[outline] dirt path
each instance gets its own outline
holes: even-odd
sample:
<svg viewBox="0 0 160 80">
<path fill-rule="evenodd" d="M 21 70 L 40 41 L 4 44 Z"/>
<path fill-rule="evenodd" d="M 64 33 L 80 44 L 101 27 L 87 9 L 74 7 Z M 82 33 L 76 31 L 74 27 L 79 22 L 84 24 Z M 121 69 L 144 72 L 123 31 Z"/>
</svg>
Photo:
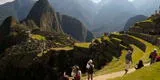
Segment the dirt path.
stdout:
<svg viewBox="0 0 160 80">
<path fill-rule="evenodd" d="M 121 77 L 124 76 L 125 72 L 126 71 L 118 71 L 120 72 L 116 72 L 109 74 L 102 75 L 94 77 L 94 80 L 103 80 L 112 79 L 117 77 Z M 133 68 L 131 69 L 129 69 L 128 73 L 131 73 L 135 71 L 135 69 Z M 145 66 L 149 66 L 149 64 L 145 64 Z"/>
</svg>

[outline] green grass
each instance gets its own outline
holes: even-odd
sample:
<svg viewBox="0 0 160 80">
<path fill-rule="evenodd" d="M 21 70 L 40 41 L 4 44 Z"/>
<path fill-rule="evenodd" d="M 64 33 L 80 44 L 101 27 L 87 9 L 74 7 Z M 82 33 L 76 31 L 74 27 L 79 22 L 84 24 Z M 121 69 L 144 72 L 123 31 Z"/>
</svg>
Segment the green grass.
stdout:
<svg viewBox="0 0 160 80">
<path fill-rule="evenodd" d="M 132 36 L 134 38 L 142 42 L 146 45 L 146 50 L 142 58 L 141 59 L 145 62 L 147 63 L 149 60 L 149 56 L 150 54 L 155 48 L 158 49 L 158 54 L 160 51 L 160 50 L 157 46 L 153 45 L 150 43 L 142 39 Z M 130 34 L 130 36 L 131 36 L 131 35 Z"/>
<path fill-rule="evenodd" d="M 110 63 L 102 69 L 97 72 L 96 71 L 96 75 L 101 75 L 110 73 L 120 71 L 125 69 L 125 55 L 128 53 L 126 52 L 128 51 L 124 50 L 123 49 L 121 57 L 119 58 L 121 59 L 114 58 L 111 63 Z M 144 52 L 134 45 L 131 45 L 134 50 L 132 57 L 133 57 L 133 65 L 131 66 L 135 66 L 139 60 L 140 60 L 144 53 Z"/>
<path fill-rule="evenodd" d="M 102 37 L 105 41 L 106 40 L 110 42 L 110 38 L 107 36 L 102 36 L 101 38 L 97 38 L 100 43 L 101 43 L 101 39 Z M 93 39 L 93 41 L 94 41 L 94 40 Z"/>
<path fill-rule="evenodd" d="M 85 48 L 89 48 L 89 47 L 91 43 L 75 43 L 74 46 Z"/>
<path fill-rule="evenodd" d="M 148 19 L 144 21 L 141 22 L 148 22 L 152 23 L 154 21 L 152 19 Z"/>
<path fill-rule="evenodd" d="M 52 48 L 49 50 L 56 50 L 54 51 L 64 50 L 68 51 L 69 50 L 73 50 L 73 47 L 65 46 L 67 47 L 57 48 Z"/>
<path fill-rule="evenodd" d="M 124 64 L 125 60 L 125 56 L 127 52 L 126 50 L 121 51 L 123 52 L 123 53 L 119 60 L 116 58 L 113 59 L 111 63 L 110 63 L 102 69 L 96 72 L 96 76 L 99 75 L 101 75 L 114 72 L 123 70 L 125 66 L 125 62 Z"/>
<path fill-rule="evenodd" d="M 128 74 L 120 78 L 110 79 L 113 80 L 160 80 L 160 75 L 159 77 L 160 69 L 160 63 L 156 63 L 151 66 L 148 66 L 134 72 L 130 74 Z"/>
<path fill-rule="evenodd" d="M 127 35 L 137 40 L 146 45 L 146 50 L 144 51 L 143 52 L 140 48 L 133 44 L 129 44 L 133 49 L 134 50 L 133 53 L 132 58 L 133 56 L 133 62 L 132 67 L 133 67 L 140 61 L 138 60 L 142 60 L 145 62 L 143 63 L 148 63 L 150 61 L 149 58 L 150 53 L 155 49 L 153 48 L 157 48 L 159 53 L 159 51 L 160 51 L 157 46 L 155 46 L 148 42 L 142 39 L 129 35 Z M 125 69 L 125 56 L 127 52 L 126 50 L 123 50 L 120 59 L 115 58 L 108 64 L 101 69 L 102 70 L 96 71 L 95 76 L 97 76 L 111 73 L 121 71 Z M 122 35 L 122 34 L 115 33 L 115 35 L 123 36 Z M 114 38 L 119 41 L 120 40 L 122 39 Z M 127 78 L 126 80 L 128 80 Z"/>
<path fill-rule="evenodd" d="M 32 34 L 31 38 L 37 40 L 46 40 L 46 38 L 44 36 L 40 35 L 38 35 Z"/>
<path fill-rule="evenodd" d="M 155 49 L 153 48 L 157 48 L 157 49 L 159 48 L 146 41 L 136 37 L 129 35 L 130 36 L 134 38 L 135 39 L 140 41 L 146 45 L 146 51 L 144 52 L 139 48 L 136 46 L 132 44 L 129 45 L 133 48 L 134 51 L 132 56 L 133 58 L 133 62 L 132 66 L 134 67 L 138 62 L 140 59 L 144 61 L 146 63 L 150 62 L 149 61 L 149 57 L 150 53 Z M 119 60 L 115 58 L 111 61 L 113 62 L 111 62 L 102 69 L 96 72 L 96 76 L 99 75 L 107 74 L 110 73 L 120 71 L 125 69 L 125 56 L 127 52 L 126 50 L 123 50 L 123 53 Z M 119 33 L 118 35 L 120 35 Z"/>
</svg>

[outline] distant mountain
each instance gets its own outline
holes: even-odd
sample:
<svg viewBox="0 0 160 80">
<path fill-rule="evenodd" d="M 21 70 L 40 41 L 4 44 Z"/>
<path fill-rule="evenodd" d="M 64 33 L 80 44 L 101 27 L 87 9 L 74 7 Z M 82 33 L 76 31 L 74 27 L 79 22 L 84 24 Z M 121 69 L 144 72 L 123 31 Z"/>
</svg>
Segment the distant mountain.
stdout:
<svg viewBox="0 0 160 80">
<path fill-rule="evenodd" d="M 63 15 L 61 17 L 60 23 L 61 21 L 62 30 L 63 28 L 64 32 L 70 35 L 74 38 L 80 41 L 91 41 L 94 37 L 92 33 L 88 30 L 87 29 L 85 25 L 81 22 L 75 18 L 69 16 Z"/>
<path fill-rule="evenodd" d="M 133 5 L 132 3 L 131 3 L 127 0 L 108 0 L 107 2 L 105 1 L 107 3 L 103 3 L 103 5 L 99 11 L 99 12 L 96 16 L 94 20 L 95 20 L 94 22 L 94 26 L 92 30 L 99 28 L 103 27 L 102 28 L 104 29 L 98 29 L 100 30 L 99 32 L 104 32 L 105 31 L 106 32 L 119 31 L 123 29 L 126 22 L 129 18 L 137 14 L 136 9 Z M 102 30 L 104 31 L 102 31 L 101 30 Z"/>
<path fill-rule="evenodd" d="M 93 27 L 91 26 L 93 22 L 93 18 L 97 12 L 97 9 L 98 5 L 97 5 L 91 1 L 89 0 L 49 0 L 52 5 L 56 10 L 56 11 L 61 13 L 62 14 L 68 15 L 74 17 L 78 19 L 82 22 L 88 26 L 86 27 Z"/>
<path fill-rule="evenodd" d="M 160 12 L 159 14 L 155 14 L 143 21 L 141 21 L 137 23 L 131 28 L 128 30 L 132 32 L 143 33 L 153 35 L 159 35 L 160 33 Z"/>
<path fill-rule="evenodd" d="M 59 32 L 63 32 L 59 23 L 58 18 L 56 13 L 50 5 L 48 1 L 49 0 L 40 0 L 38 1 L 37 1 L 31 10 L 29 14 L 25 20 L 25 22 L 27 22 L 26 26 L 27 25 L 30 24 L 30 21 L 34 22 L 40 29 L 42 31 L 48 31 L 52 32 L 54 31 Z M 31 25 L 30 25 L 28 26 L 33 26 Z"/>
<path fill-rule="evenodd" d="M 124 30 L 127 30 L 131 27 L 137 22 L 143 21 L 147 19 L 147 17 L 143 15 L 136 15 L 138 16 L 131 17 L 127 22 L 124 28 Z"/>
<path fill-rule="evenodd" d="M 35 2 L 32 0 L 26 1 L 21 0 L 17 0 L 13 2 L 11 2 L 13 9 L 13 11 L 11 11 L 16 13 L 15 14 L 14 18 L 16 15 L 18 19 L 19 18 L 21 17 L 22 19 L 25 18 L 23 21 L 21 21 L 22 24 L 28 26 L 32 31 L 32 29 L 36 29 L 38 28 L 42 31 L 47 31 L 54 32 L 52 31 L 59 32 L 63 32 L 63 30 L 67 33 L 76 39 L 80 41 L 91 41 L 94 37 L 92 33 L 88 30 L 86 25 L 79 20 L 68 16 L 66 19 L 63 14 L 62 18 L 62 22 L 61 24 L 58 20 L 58 17 L 55 10 L 51 7 L 49 2 L 46 0 L 40 0 L 35 3 L 34 5 L 35 6 L 31 5 Z M 27 4 L 30 4 L 31 6 L 29 7 L 27 7 Z M 24 10 L 25 6 L 26 8 L 26 12 L 22 10 Z M 26 19 L 25 17 L 25 15 L 27 15 Z M 33 7 L 30 9 L 30 7 L 33 6 Z M 68 22 L 69 22 L 69 24 L 65 23 Z M 63 29 L 61 27 L 62 24 Z M 83 3 L 80 1 L 79 1 L 79 2 Z M 87 5 L 86 5 L 86 6 L 90 7 Z M 29 9 L 30 11 L 30 12 L 28 11 Z M 77 27 L 79 29 L 76 29 Z M 10 8 L 12 9 L 11 7 L 8 8 Z M 17 12 L 14 11 L 19 11 Z M 88 19 L 90 18 L 85 18 Z M 76 23 L 71 23 L 74 22 Z M 6 5 L 8 5 L 7 3 Z M 64 5 L 63 7 L 65 7 Z M 65 29 L 64 27 L 65 25 Z M 75 29 L 73 29 L 74 27 Z M 84 9 L 84 6 L 83 7 Z"/>
<path fill-rule="evenodd" d="M 26 18 L 26 17 L 28 14 L 33 5 L 34 5 L 35 1 L 36 0 L 15 0 L 15 1 L 7 3 L 0 5 L 0 25 L 3 21 L 3 20 L 10 16 L 14 16 L 16 18 L 21 20 L 25 18 Z"/>
</svg>

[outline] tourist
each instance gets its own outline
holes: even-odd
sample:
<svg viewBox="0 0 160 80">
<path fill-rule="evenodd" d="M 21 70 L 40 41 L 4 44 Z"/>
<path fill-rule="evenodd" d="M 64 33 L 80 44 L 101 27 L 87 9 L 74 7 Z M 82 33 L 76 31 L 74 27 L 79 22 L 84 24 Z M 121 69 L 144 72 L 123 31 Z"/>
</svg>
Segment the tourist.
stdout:
<svg viewBox="0 0 160 80">
<path fill-rule="evenodd" d="M 136 69 L 142 69 L 140 68 L 144 67 L 143 61 L 141 59 L 135 68 Z"/>
<path fill-rule="evenodd" d="M 126 62 L 125 74 L 127 74 L 128 70 L 130 67 L 132 63 L 132 51 L 130 50 L 128 50 L 128 52 L 125 58 Z"/>
<path fill-rule="evenodd" d="M 76 74 L 74 78 L 74 80 L 81 80 L 82 73 L 79 67 L 80 66 L 76 66 Z"/>
<path fill-rule="evenodd" d="M 89 60 L 86 66 L 88 75 L 88 80 L 91 80 L 89 79 L 93 80 L 94 67 L 94 65 L 92 60 Z"/>
<path fill-rule="evenodd" d="M 151 60 L 150 64 L 152 64 L 156 62 L 157 53 L 157 49 L 154 49 L 153 53 L 152 51 L 149 57 Z"/>
</svg>

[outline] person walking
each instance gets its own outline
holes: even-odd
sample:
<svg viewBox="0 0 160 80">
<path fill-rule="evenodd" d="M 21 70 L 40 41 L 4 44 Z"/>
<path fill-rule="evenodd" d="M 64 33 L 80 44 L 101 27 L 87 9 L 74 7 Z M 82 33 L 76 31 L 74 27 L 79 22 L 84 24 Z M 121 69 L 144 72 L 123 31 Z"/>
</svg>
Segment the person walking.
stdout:
<svg viewBox="0 0 160 80">
<path fill-rule="evenodd" d="M 152 64 L 156 62 L 157 53 L 157 49 L 154 49 L 153 53 L 152 51 L 149 57 L 151 59 L 150 64 Z"/>
<path fill-rule="evenodd" d="M 94 67 L 93 61 L 90 59 L 87 64 L 86 66 L 88 75 L 88 80 L 93 80 Z"/>
<path fill-rule="evenodd" d="M 126 63 L 125 74 L 127 74 L 128 70 L 130 67 L 132 63 L 132 51 L 130 50 L 128 50 L 128 52 L 126 56 L 125 57 Z"/>
</svg>

